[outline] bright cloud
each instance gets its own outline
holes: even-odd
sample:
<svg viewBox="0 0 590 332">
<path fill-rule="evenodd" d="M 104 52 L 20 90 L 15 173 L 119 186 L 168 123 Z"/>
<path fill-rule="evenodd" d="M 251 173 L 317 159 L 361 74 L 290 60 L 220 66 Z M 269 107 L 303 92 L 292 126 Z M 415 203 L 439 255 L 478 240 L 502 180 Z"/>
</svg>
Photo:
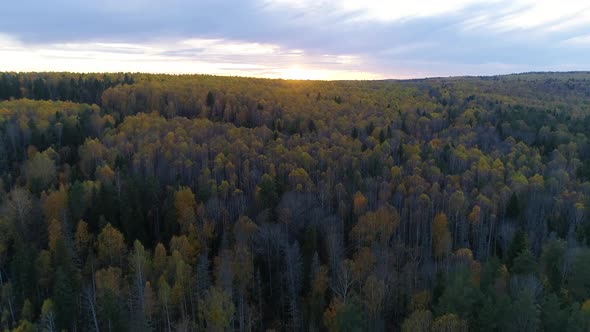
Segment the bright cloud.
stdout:
<svg viewBox="0 0 590 332">
<path fill-rule="evenodd" d="M 564 0 L 560 1 L 550 0 L 447 0 L 443 1 L 435 0 L 394 1 L 388 0 L 325 0 L 321 1 L 313 0 L 262 0 L 273 8 L 289 8 L 302 11 L 317 12 L 328 15 L 335 13 L 342 14 L 351 14 L 352 21 L 371 21 L 392 22 L 431 17 L 452 16 L 460 14 L 473 14 L 475 17 L 467 17 L 464 23 L 469 27 L 484 26 L 505 30 L 545 27 L 553 29 L 562 29 L 578 25 L 590 25 L 590 3 L 586 0 Z"/>
<path fill-rule="evenodd" d="M 15 71 L 68 71 L 91 72 L 151 72 L 177 74 L 188 73 L 275 78 L 328 80 L 335 79 L 373 79 L 382 78 L 379 74 L 353 69 L 348 66 L 354 62 L 360 65 L 358 57 L 346 55 L 323 55 L 316 57 L 306 56 L 302 50 L 286 50 L 277 45 L 243 42 L 218 39 L 194 39 L 182 40 L 175 43 L 132 44 L 122 43 L 70 43 L 34 45 L 26 45 L 12 38 L 0 35 L 0 56 L 3 60 L 3 66 Z M 330 64 L 329 68 L 321 64 Z M 341 68 L 337 65 L 348 65 Z"/>
<path fill-rule="evenodd" d="M 505 4 L 511 9 L 503 16 L 496 17 L 494 21 L 487 21 L 491 26 L 503 30 L 528 29 L 538 29 L 552 31 L 565 30 L 573 26 L 572 21 L 579 20 L 580 23 L 590 24 L 590 4 L 584 0 L 567 0 L 563 1 L 547 0 L 519 0 Z"/>
</svg>

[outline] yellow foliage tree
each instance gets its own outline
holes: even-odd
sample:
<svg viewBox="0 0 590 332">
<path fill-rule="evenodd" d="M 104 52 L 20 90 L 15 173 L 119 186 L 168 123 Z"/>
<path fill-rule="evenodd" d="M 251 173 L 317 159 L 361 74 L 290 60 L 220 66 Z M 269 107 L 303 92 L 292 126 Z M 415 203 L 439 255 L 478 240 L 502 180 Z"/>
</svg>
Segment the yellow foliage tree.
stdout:
<svg viewBox="0 0 590 332">
<path fill-rule="evenodd" d="M 389 240 L 395 229 L 399 223 L 399 215 L 396 209 L 386 203 L 374 211 L 369 212 L 359 218 L 359 222 L 353 227 L 352 232 L 353 238 L 356 239 L 359 245 L 371 245 L 375 243 L 385 244 Z"/>
<path fill-rule="evenodd" d="M 448 228 L 448 221 L 446 215 L 443 213 L 438 213 L 435 217 L 433 221 L 432 228 L 432 246 L 435 259 L 439 260 L 445 257 L 450 253 L 452 240 L 450 232 Z"/>
<path fill-rule="evenodd" d="M 468 327 L 467 322 L 461 319 L 455 314 L 447 314 L 437 318 L 432 325 L 432 331 L 445 332 L 468 332 Z"/>
<path fill-rule="evenodd" d="M 427 310 L 417 310 L 412 313 L 409 317 L 404 320 L 401 331 L 404 332 L 429 332 L 433 331 L 432 328 L 432 313 Z"/>
<path fill-rule="evenodd" d="M 115 228 L 109 223 L 102 229 L 102 230 L 98 236 L 98 256 L 102 263 L 106 265 L 120 265 L 126 253 L 126 246 L 124 240 L 123 234 Z"/>
<path fill-rule="evenodd" d="M 88 229 L 88 225 L 84 220 L 80 220 L 76 228 L 75 237 L 75 246 L 79 254 L 85 255 L 91 247 L 93 239 L 91 234 Z"/>
<path fill-rule="evenodd" d="M 178 221 L 180 225 L 183 232 L 188 232 L 188 226 L 195 222 L 196 212 L 196 204 L 195 197 L 191 189 L 187 187 L 182 187 L 174 193 L 174 205 L 176 210 Z"/>
<path fill-rule="evenodd" d="M 227 293 L 217 289 L 218 288 L 212 287 L 207 293 L 204 299 L 199 301 L 199 315 L 206 325 L 206 330 L 211 331 L 224 331 L 229 328 L 235 309 L 234 305 L 231 298 Z"/>
<path fill-rule="evenodd" d="M 42 206 L 43 212 L 47 220 L 57 219 L 60 220 L 64 220 L 67 209 L 68 196 L 66 188 L 62 185 L 57 191 L 52 191 L 48 194 L 44 193 L 41 196 Z"/>
<path fill-rule="evenodd" d="M 58 242 L 62 239 L 62 227 L 61 223 L 57 220 L 53 219 L 49 222 L 48 227 L 48 246 L 51 252 L 55 254 Z"/>
<path fill-rule="evenodd" d="M 360 216 L 365 211 L 368 201 L 364 195 L 360 192 L 358 191 L 354 194 L 353 199 L 353 212 L 354 212 L 356 216 Z"/>
</svg>

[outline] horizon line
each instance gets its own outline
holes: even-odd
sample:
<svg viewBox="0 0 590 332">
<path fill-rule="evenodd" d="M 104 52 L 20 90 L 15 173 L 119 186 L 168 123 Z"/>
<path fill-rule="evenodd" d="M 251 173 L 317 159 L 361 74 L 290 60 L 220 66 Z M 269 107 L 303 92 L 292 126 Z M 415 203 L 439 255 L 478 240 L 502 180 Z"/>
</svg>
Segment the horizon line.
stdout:
<svg viewBox="0 0 590 332">
<path fill-rule="evenodd" d="M 508 76 L 554 74 L 590 74 L 590 69 L 586 70 L 554 71 L 536 71 L 516 72 L 503 74 L 461 75 L 437 76 L 420 76 L 408 78 L 393 78 L 371 79 L 296 79 L 276 77 L 277 78 L 253 76 L 241 75 L 226 75 L 220 74 L 192 73 L 142 72 L 138 71 L 134 72 L 116 71 L 93 71 L 89 72 L 73 71 L 0 71 L 3 74 L 68 74 L 91 75 L 114 74 L 149 75 L 154 75 L 175 76 L 179 77 L 186 76 L 198 76 L 234 78 L 285 81 L 325 82 L 371 82 L 394 81 L 413 81 L 439 79 L 472 78 L 488 78 Z"/>
</svg>

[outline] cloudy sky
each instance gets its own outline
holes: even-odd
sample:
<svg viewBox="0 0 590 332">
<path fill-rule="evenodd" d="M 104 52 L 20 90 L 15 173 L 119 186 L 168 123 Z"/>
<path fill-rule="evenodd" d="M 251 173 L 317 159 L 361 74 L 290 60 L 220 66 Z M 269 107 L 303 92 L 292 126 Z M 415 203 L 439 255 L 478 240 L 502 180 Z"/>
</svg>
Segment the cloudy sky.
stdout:
<svg viewBox="0 0 590 332">
<path fill-rule="evenodd" d="M 0 71 L 74 71 L 79 72 L 126 71 L 137 72 L 190 73 L 307 79 L 369 79 L 467 75 L 485 75 L 532 71 L 590 70 L 590 0 L 361 0 L 111 0 L 91 1 L 69 0 L 19 0 L 3 2 L 0 23 Z"/>
</svg>

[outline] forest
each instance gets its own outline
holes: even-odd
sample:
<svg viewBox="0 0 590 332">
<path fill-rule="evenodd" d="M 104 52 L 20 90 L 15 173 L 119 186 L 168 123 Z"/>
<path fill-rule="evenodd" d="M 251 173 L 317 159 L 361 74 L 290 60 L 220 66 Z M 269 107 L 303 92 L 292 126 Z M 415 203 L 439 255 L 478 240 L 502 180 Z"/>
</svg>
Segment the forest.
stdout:
<svg viewBox="0 0 590 332">
<path fill-rule="evenodd" d="M 0 73 L 0 331 L 399 331 L 408 332 L 453 331 L 590 331 L 590 72 L 516 74 L 502 76 L 370 81 L 297 81 L 199 75 L 36 73 Z"/>
</svg>

